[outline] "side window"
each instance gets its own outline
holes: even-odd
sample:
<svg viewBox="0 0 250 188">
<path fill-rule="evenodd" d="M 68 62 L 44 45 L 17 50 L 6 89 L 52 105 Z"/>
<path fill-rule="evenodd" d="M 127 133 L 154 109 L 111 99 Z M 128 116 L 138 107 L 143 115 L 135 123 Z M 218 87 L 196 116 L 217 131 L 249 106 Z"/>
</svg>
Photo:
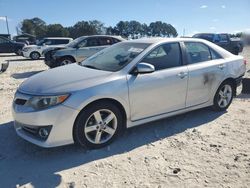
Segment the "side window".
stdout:
<svg viewBox="0 0 250 188">
<path fill-rule="evenodd" d="M 79 47 L 77 48 L 81 48 L 86 47 L 87 43 L 87 40 L 83 39 L 85 40 L 83 40 L 80 42 L 79 42 L 77 46 Z"/>
<path fill-rule="evenodd" d="M 44 40 L 44 44 L 46 45 L 50 45 L 54 43 L 52 41 L 54 40 Z"/>
<path fill-rule="evenodd" d="M 205 45 L 201 43 L 197 42 L 185 42 L 186 50 L 188 59 L 188 63 L 191 64 L 207 61 L 211 60 L 210 50 L 209 50 L 208 46 Z"/>
<path fill-rule="evenodd" d="M 228 42 L 228 36 L 225 34 L 221 34 L 220 37 L 220 42 Z"/>
<path fill-rule="evenodd" d="M 158 47 L 148 54 L 148 55 L 141 61 L 147 63 L 154 65 L 155 69 L 156 70 L 160 70 L 174 67 L 181 66 L 181 52 L 180 48 L 179 43 L 166 43 L 168 44 L 164 44 Z"/>
<path fill-rule="evenodd" d="M 220 38 L 218 34 L 215 34 L 214 37 L 214 42 L 216 43 L 220 42 Z"/>
<path fill-rule="evenodd" d="M 55 44 L 68 44 L 69 42 L 69 40 L 65 39 L 58 39 L 60 40 L 55 40 Z"/>
<path fill-rule="evenodd" d="M 121 42 L 121 41 L 115 38 L 112 38 L 113 42 L 112 43 L 114 44 L 120 42 Z"/>
<path fill-rule="evenodd" d="M 222 59 L 222 56 L 212 49 L 210 47 L 210 51 L 212 60 L 217 59 Z"/>
<path fill-rule="evenodd" d="M 7 43 L 7 40 L 3 39 L 5 38 L 0 38 L 0 43 Z"/>
<path fill-rule="evenodd" d="M 99 41 L 99 45 L 102 46 L 108 45 L 112 45 L 112 41 L 111 38 L 106 37 L 102 37 L 98 39 Z"/>
<path fill-rule="evenodd" d="M 87 39 L 87 47 L 98 46 L 98 42 L 96 38 L 91 38 Z"/>
</svg>

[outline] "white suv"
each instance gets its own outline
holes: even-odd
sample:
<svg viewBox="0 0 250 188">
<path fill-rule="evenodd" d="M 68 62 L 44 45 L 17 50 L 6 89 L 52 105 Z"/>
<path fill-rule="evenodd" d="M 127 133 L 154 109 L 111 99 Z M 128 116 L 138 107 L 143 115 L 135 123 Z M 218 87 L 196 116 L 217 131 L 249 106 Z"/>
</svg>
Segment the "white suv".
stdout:
<svg viewBox="0 0 250 188">
<path fill-rule="evenodd" d="M 39 59 L 43 54 L 42 55 L 43 50 L 44 50 L 48 47 L 53 47 L 62 46 L 66 44 L 67 44 L 73 40 L 72 38 L 52 37 L 54 38 L 45 38 L 42 40 L 36 45 L 29 45 L 23 48 L 22 53 L 23 56 L 35 60 Z"/>
</svg>

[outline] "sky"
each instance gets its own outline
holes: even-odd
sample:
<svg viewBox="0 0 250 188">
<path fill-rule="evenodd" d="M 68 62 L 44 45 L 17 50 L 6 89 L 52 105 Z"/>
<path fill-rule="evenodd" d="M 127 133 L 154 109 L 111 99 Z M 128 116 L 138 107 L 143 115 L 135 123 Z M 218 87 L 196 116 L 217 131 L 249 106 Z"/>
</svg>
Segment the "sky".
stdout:
<svg viewBox="0 0 250 188">
<path fill-rule="evenodd" d="M 0 0 L 0 33 L 7 33 L 7 30 L 4 16 L 8 17 L 10 33 L 12 36 L 16 34 L 16 26 L 24 19 L 29 19 L 34 17 L 38 17 L 45 21 L 48 24 L 59 23 L 65 26 L 72 26 L 78 21 L 98 20 L 102 22 L 107 26 L 113 26 L 121 20 L 125 21 L 136 20 L 142 23 L 150 24 L 150 22 L 159 21 L 165 22 L 171 24 L 176 28 L 179 35 L 182 36 L 184 32 L 186 36 L 189 36 L 199 32 L 213 32 L 218 33 L 222 32 L 235 33 L 243 31 L 250 32 L 250 0 L 166 0 L 85 0 Z"/>
</svg>

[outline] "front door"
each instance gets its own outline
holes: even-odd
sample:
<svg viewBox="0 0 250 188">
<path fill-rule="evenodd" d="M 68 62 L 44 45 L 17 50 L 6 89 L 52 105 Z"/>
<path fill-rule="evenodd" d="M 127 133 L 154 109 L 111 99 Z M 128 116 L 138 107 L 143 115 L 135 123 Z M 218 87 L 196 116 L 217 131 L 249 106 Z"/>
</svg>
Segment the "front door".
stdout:
<svg viewBox="0 0 250 188">
<path fill-rule="evenodd" d="M 149 53 L 142 61 L 143 62 L 151 64 L 155 66 L 155 72 L 147 74 L 129 75 L 127 76 L 128 82 L 129 91 L 129 95 L 131 114 L 131 120 L 134 121 L 158 115 L 174 111 L 185 108 L 185 104 L 187 87 L 187 82 L 188 74 L 187 67 L 182 65 L 181 51 L 179 43 L 166 43 L 156 48 Z"/>
</svg>

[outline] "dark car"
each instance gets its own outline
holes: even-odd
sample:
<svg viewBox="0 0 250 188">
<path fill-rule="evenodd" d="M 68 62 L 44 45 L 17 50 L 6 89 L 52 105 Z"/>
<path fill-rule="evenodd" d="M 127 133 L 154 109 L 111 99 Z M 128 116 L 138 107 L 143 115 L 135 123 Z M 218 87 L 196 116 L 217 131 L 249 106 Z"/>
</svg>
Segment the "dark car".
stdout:
<svg viewBox="0 0 250 188">
<path fill-rule="evenodd" d="M 243 47 L 243 43 L 240 39 L 236 39 L 230 38 L 230 35 L 225 33 L 220 34 L 206 33 L 199 33 L 194 35 L 193 38 L 199 38 L 207 40 L 214 43 L 232 53 L 236 55 L 238 55 L 241 51 L 242 53 Z"/>
<path fill-rule="evenodd" d="M 105 48 L 110 46 L 110 45 L 126 40 L 119 36 L 98 35 L 94 35 L 92 36 L 83 36 L 76 39 L 71 42 L 65 46 L 59 47 L 49 48 L 43 51 L 43 53 L 45 57 L 45 64 L 52 68 L 76 62 L 80 62 L 96 53 Z"/>
<path fill-rule="evenodd" d="M 16 42 L 0 36 L 0 53 L 17 53 L 15 54 L 20 55 L 22 54 L 22 50 L 25 45 L 24 43 Z"/>
</svg>

